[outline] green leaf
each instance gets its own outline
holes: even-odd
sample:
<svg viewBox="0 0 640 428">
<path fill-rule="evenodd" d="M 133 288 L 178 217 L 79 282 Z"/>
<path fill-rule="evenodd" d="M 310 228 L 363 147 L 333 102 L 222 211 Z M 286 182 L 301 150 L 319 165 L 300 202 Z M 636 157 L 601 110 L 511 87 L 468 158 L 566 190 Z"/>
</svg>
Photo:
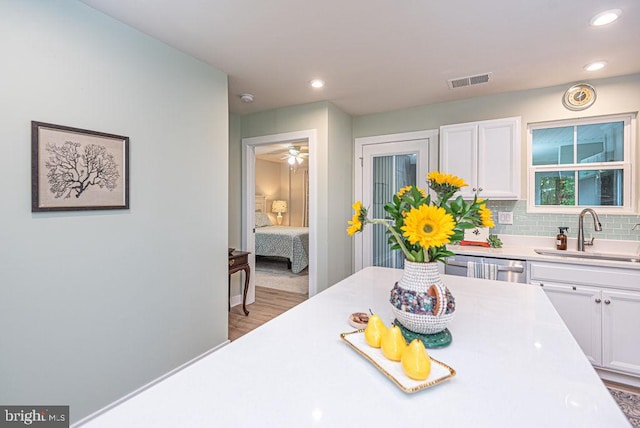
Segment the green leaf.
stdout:
<svg viewBox="0 0 640 428">
<path fill-rule="evenodd" d="M 471 223 L 463 222 L 459 222 L 457 226 L 458 227 L 462 229 L 468 229 L 475 228 L 476 226 L 475 224 Z"/>
</svg>

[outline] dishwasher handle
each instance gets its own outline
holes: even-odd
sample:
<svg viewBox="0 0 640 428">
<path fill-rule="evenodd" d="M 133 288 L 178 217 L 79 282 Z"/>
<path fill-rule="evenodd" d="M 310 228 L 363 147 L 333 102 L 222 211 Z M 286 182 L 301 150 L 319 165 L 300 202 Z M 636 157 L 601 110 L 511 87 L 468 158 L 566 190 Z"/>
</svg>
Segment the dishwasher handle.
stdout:
<svg viewBox="0 0 640 428">
<path fill-rule="evenodd" d="M 515 265 L 517 266 L 498 266 L 498 271 L 501 272 L 508 272 L 522 273 L 526 272 L 524 266 L 520 265 Z M 465 268 L 468 266 L 466 262 L 459 262 L 454 260 L 452 261 L 448 261 L 447 264 L 453 266 Z"/>
</svg>

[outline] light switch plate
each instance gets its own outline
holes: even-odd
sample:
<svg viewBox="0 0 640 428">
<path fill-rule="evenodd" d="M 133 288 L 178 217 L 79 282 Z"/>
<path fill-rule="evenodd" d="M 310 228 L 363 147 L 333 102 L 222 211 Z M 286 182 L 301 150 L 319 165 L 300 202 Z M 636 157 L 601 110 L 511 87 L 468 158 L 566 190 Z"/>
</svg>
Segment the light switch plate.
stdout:
<svg viewBox="0 0 640 428">
<path fill-rule="evenodd" d="M 513 212 L 498 212 L 498 223 L 501 224 L 512 225 L 513 223 Z"/>
</svg>

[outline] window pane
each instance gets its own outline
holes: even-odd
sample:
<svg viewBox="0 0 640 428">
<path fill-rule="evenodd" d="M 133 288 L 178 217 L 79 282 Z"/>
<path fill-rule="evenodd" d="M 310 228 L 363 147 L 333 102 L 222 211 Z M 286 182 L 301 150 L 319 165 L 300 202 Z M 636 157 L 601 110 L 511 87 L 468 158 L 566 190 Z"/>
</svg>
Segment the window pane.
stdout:
<svg viewBox="0 0 640 428">
<path fill-rule="evenodd" d="M 556 205 L 571 206 L 575 205 L 575 171 L 560 171 L 556 172 L 535 172 L 536 199 L 536 205 Z"/>
<path fill-rule="evenodd" d="M 579 182 L 578 187 L 578 205 L 585 206 L 623 206 L 623 170 L 619 169 L 617 170 L 594 170 L 580 171 L 578 175 Z"/>
<path fill-rule="evenodd" d="M 387 214 L 383 206 L 392 200 L 393 195 L 401 188 L 409 185 L 416 184 L 417 176 L 417 154 L 405 154 L 402 155 L 377 156 L 373 158 L 373 200 L 369 212 L 372 218 L 381 219 L 385 218 Z M 402 268 L 404 258 L 400 251 L 390 251 L 388 243 L 387 229 L 382 225 L 371 225 L 373 236 L 373 265 L 378 266 Z"/>
<path fill-rule="evenodd" d="M 577 127 L 577 153 L 578 163 L 608 162 L 617 161 L 621 161 L 624 159 L 623 146 L 623 134 L 624 124 L 621 120 L 620 122 L 613 122 L 597 124 L 583 125 Z"/>
<path fill-rule="evenodd" d="M 532 161 L 533 165 L 545 165 L 568 164 L 574 163 L 574 126 L 542 129 L 536 129 L 532 130 Z"/>
</svg>

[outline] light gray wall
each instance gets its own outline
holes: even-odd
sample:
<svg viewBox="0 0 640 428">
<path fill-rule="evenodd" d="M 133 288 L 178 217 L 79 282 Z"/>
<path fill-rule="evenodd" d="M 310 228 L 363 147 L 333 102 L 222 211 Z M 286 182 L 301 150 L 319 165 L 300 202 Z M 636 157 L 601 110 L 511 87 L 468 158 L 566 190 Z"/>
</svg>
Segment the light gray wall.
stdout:
<svg viewBox="0 0 640 428">
<path fill-rule="evenodd" d="M 0 55 L 3 59 L 0 83 L 0 182 L 2 186 L 0 221 L 0 404 L 70 404 L 73 422 L 221 343 L 227 339 L 227 270 L 228 124 L 226 75 L 75 1 L 0 1 Z M 30 122 L 34 120 L 130 136 L 130 210 L 83 212 L 30 213 L 31 160 Z"/>
<path fill-rule="evenodd" d="M 351 117 L 332 104 L 329 104 L 329 135 L 328 139 L 329 149 L 328 167 L 330 172 L 328 176 L 330 189 L 327 202 L 329 209 L 328 216 L 331 246 L 329 253 L 330 261 L 329 284 L 333 284 L 353 273 L 352 257 L 353 253 L 352 249 L 353 239 L 346 233 L 347 221 L 352 217 L 353 189 L 353 150 L 354 146 L 352 136 Z"/>
<path fill-rule="evenodd" d="M 318 253 L 316 258 L 317 274 L 317 287 L 319 292 L 329 286 L 328 279 L 328 263 L 327 244 L 328 230 L 326 200 L 327 202 L 327 149 L 328 115 L 326 102 L 315 103 L 270 110 L 263 112 L 242 116 L 242 137 L 246 138 L 312 129 L 317 129 L 317 143 L 316 160 L 318 167 L 317 175 L 318 179 L 317 199 L 318 203 L 317 219 Z"/>
<path fill-rule="evenodd" d="M 433 104 L 375 114 L 353 117 L 353 138 L 430 129 L 437 129 L 443 125 L 513 116 L 522 116 L 523 132 L 523 144 L 526 144 L 526 123 L 566 119 L 636 111 L 640 110 L 640 73 L 611 79 L 589 80 L 597 89 L 597 100 L 594 105 L 584 112 L 573 112 L 564 108 L 561 102 L 562 94 L 572 83 L 558 86 L 473 98 L 457 101 Z"/>
<path fill-rule="evenodd" d="M 515 116 L 522 116 L 522 154 L 521 169 L 522 197 L 526 199 L 527 173 L 527 123 L 634 112 L 640 111 L 640 73 L 616 78 L 591 80 L 597 91 L 597 99 L 594 105 L 584 112 L 573 112 L 564 108 L 560 100 L 564 92 L 572 83 L 558 86 L 475 98 L 458 101 L 428 105 L 353 118 L 353 138 L 430 129 L 437 129 L 442 125 Z M 489 201 L 488 206 L 495 211 L 514 211 L 514 226 L 498 225 L 492 232 L 520 235 L 556 236 L 558 226 L 572 226 L 569 236 L 573 236 L 577 228 L 577 215 L 555 215 L 526 213 L 526 201 L 512 202 Z M 640 232 L 630 232 L 630 225 L 640 222 L 640 215 L 608 215 L 603 217 L 603 232 L 596 235 L 602 239 L 615 239 L 640 240 Z M 636 138 L 635 173 L 635 187 L 640 186 L 640 148 Z M 636 129 L 636 136 L 640 134 Z"/>
<path fill-rule="evenodd" d="M 241 129 L 241 118 L 239 115 L 229 114 L 229 122 L 228 167 L 229 196 L 228 215 L 229 221 L 228 232 L 228 239 L 229 247 L 241 250 L 242 246 L 241 232 L 242 228 L 242 200 L 241 183 L 243 173 L 242 166 Z M 244 282 L 244 273 L 232 274 L 229 292 L 231 296 L 241 296 L 241 292 Z"/>
<path fill-rule="evenodd" d="M 345 204 L 350 208 L 352 191 L 350 159 L 337 161 L 337 154 L 343 147 L 348 155 L 352 149 L 350 118 L 327 102 L 314 103 L 271 110 L 241 117 L 242 137 L 246 138 L 312 129 L 317 129 L 317 141 L 316 160 L 318 167 L 317 209 L 318 253 L 316 258 L 318 281 L 318 292 L 351 274 L 351 255 L 343 255 L 343 247 L 349 245 L 345 237 L 346 218 L 337 219 L 340 215 L 332 210 L 343 210 L 336 205 Z M 241 183 L 230 182 L 230 192 L 239 192 Z M 230 209 L 230 216 L 240 216 L 242 212 L 235 212 Z M 241 142 L 231 140 L 230 145 L 241 146 Z M 230 151 L 240 151 L 242 147 L 232 147 Z M 340 177 L 347 177 L 348 182 L 342 182 Z M 239 165 L 230 165 L 233 169 Z"/>
<path fill-rule="evenodd" d="M 229 246 L 236 248 L 240 248 L 241 244 L 241 228 L 242 220 L 240 215 L 242 202 L 241 186 L 240 185 L 243 173 L 242 168 L 241 131 L 241 117 L 237 115 L 229 114 L 229 142 L 228 151 L 229 155 L 228 164 L 228 178 L 232 191 L 229 192 L 229 221 L 228 236 Z"/>
</svg>

